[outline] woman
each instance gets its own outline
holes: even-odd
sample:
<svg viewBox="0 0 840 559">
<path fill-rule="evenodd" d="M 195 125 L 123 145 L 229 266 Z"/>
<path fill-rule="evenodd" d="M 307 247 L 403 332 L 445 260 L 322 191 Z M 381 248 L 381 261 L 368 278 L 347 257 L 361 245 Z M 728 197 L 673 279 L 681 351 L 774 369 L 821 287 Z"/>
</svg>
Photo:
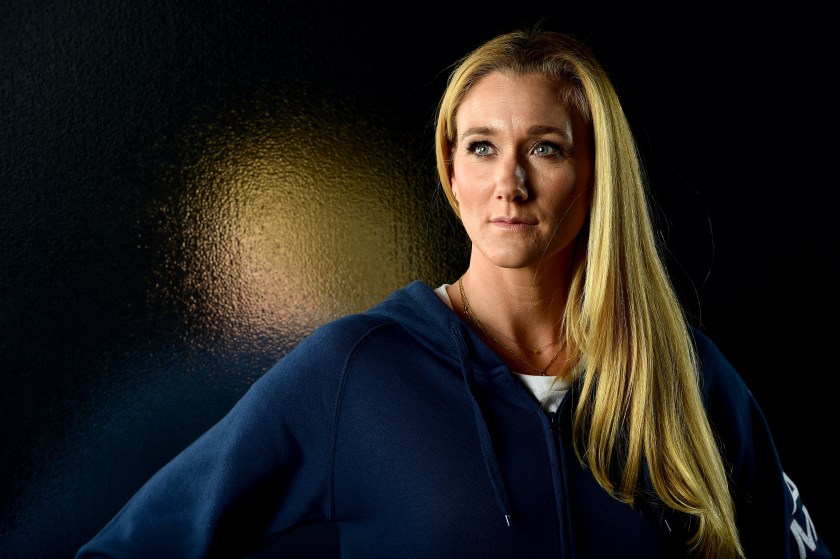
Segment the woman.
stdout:
<svg viewBox="0 0 840 559">
<path fill-rule="evenodd" d="M 453 72 L 438 110 L 436 149 L 440 181 L 471 242 L 471 259 L 463 276 L 434 290 L 416 281 L 365 313 L 346 317 L 319 328 L 257 382 L 225 418 L 155 475 L 104 529 L 80 551 L 78 557 L 197 557 L 242 555 L 303 524 L 332 520 L 340 525 L 342 557 L 529 557 L 832 557 L 817 535 L 792 481 L 784 473 L 760 409 L 736 372 L 707 337 L 688 326 L 657 251 L 633 137 L 608 77 L 584 45 L 567 36 L 534 30 L 498 36 L 462 59 Z"/>
</svg>

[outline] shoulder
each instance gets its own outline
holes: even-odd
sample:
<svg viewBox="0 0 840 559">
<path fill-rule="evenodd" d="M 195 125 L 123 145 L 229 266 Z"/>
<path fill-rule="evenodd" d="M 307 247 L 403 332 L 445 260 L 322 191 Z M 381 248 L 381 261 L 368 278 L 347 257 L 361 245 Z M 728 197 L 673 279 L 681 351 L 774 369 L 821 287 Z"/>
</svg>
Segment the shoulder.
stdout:
<svg viewBox="0 0 840 559">
<path fill-rule="evenodd" d="M 437 297 L 432 290 L 420 282 L 414 282 L 406 287 L 397 290 L 384 300 L 365 311 L 344 316 L 321 325 L 301 341 L 269 370 L 266 382 L 292 382 L 317 376 L 323 382 L 337 380 L 350 361 L 358 358 L 372 345 L 389 347 L 391 351 L 406 335 L 416 337 L 419 331 L 430 328 L 428 304 L 434 303 Z M 437 305 L 444 306 L 438 300 Z"/>
<path fill-rule="evenodd" d="M 301 341 L 292 353 L 305 355 L 314 358 L 326 353 L 336 358 L 340 358 L 346 355 L 370 338 L 385 331 L 397 324 L 393 318 L 379 315 L 361 313 L 348 315 L 329 322 L 315 329 L 310 336 Z"/>
<path fill-rule="evenodd" d="M 275 365 L 260 380 L 264 382 L 279 383 L 287 383 L 314 378 L 318 378 L 322 383 L 337 380 L 336 376 L 340 374 L 348 359 L 373 337 L 395 325 L 393 320 L 385 317 L 362 314 L 354 314 L 342 317 L 317 327 L 313 332 L 302 340 L 286 355 L 277 361 Z"/>
<path fill-rule="evenodd" d="M 695 346 L 701 369 L 701 380 L 704 400 L 708 405 L 720 401 L 725 401 L 732 405 L 742 406 L 747 404 L 747 400 L 752 399 L 749 389 L 741 376 L 715 343 L 707 334 L 697 328 L 692 328 L 691 332 Z"/>
<path fill-rule="evenodd" d="M 743 378 L 708 335 L 695 328 L 692 332 L 694 338 L 701 367 L 701 378 L 703 399 L 710 422 L 724 446 L 730 462 L 737 469 L 754 461 L 757 454 L 765 454 L 775 462 L 778 459 L 770 430 L 763 412 Z"/>
</svg>

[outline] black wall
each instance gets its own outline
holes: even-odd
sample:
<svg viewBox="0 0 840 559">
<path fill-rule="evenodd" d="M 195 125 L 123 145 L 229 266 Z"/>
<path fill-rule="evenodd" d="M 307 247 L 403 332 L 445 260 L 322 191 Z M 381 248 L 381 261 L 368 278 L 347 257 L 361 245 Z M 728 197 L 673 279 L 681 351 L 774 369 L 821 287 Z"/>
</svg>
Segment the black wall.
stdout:
<svg viewBox="0 0 840 559">
<path fill-rule="evenodd" d="M 357 3 L 238 1 L 83 0 L 74 2 L 21 1 L 0 3 L 0 286 L 0 555 L 7 557 L 68 557 L 100 528 L 150 475 L 220 417 L 261 373 L 320 322 L 365 307 L 416 277 L 435 285 L 454 280 L 465 265 L 463 240 L 435 190 L 431 119 L 450 63 L 488 37 L 545 18 L 549 27 L 585 38 L 612 76 L 638 138 L 655 199 L 675 282 L 689 309 L 743 374 L 765 411 L 789 475 L 797 483 L 821 537 L 840 550 L 835 502 L 840 498 L 829 454 L 836 438 L 835 390 L 837 221 L 834 198 L 837 151 L 836 3 L 803 3 L 750 10 L 702 4 L 695 8 L 608 7 L 598 3 Z M 334 540 L 302 532 L 275 547 L 293 557 L 327 556 Z"/>
</svg>

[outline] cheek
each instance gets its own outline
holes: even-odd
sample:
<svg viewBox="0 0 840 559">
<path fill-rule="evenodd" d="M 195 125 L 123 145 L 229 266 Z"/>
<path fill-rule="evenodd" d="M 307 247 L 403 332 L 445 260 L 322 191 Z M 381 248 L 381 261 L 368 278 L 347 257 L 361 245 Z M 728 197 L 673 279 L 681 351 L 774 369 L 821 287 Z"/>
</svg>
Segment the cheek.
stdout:
<svg viewBox="0 0 840 559">
<path fill-rule="evenodd" d="M 453 193 L 459 205 L 461 215 L 479 212 L 488 204 L 481 192 L 471 187 L 461 183 L 457 189 L 453 187 Z"/>
<path fill-rule="evenodd" d="M 453 164 L 452 173 L 450 177 L 450 183 L 453 194 L 460 205 L 469 204 L 475 204 L 486 194 L 487 186 L 489 183 L 486 170 L 482 169 L 456 158 Z"/>
<path fill-rule="evenodd" d="M 453 166 L 453 171 L 450 180 L 451 189 L 453 194 L 459 205 L 469 204 L 471 195 L 470 181 L 462 166 L 456 165 Z"/>
<path fill-rule="evenodd" d="M 586 190 L 578 191 L 576 197 L 567 201 L 565 205 L 565 209 L 568 221 L 568 225 L 571 229 L 570 233 L 577 234 L 588 217 L 590 205 L 589 203 L 590 197 L 590 192 L 587 188 Z"/>
<path fill-rule="evenodd" d="M 577 217 L 588 213 L 589 203 L 589 193 L 587 189 L 577 189 L 573 192 L 570 192 L 568 196 L 564 199 L 561 205 L 560 210 L 572 217 Z"/>
<path fill-rule="evenodd" d="M 569 184 L 564 191 L 555 184 L 555 190 L 550 200 L 543 198 L 543 211 L 551 215 L 557 227 L 561 228 L 568 233 L 575 233 L 587 216 L 589 211 L 590 190 L 584 186 L 578 187 Z"/>
</svg>

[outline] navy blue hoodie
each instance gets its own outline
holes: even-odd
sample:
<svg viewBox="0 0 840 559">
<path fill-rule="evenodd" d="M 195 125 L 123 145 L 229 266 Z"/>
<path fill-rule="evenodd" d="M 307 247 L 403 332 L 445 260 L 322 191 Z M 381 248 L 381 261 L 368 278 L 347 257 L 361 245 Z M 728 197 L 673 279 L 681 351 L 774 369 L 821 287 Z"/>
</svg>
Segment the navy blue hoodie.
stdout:
<svg viewBox="0 0 840 559">
<path fill-rule="evenodd" d="M 255 551 L 275 537 L 304 524 L 330 520 L 339 524 L 342 559 L 411 558 L 587 558 L 642 557 L 646 559 L 687 557 L 684 543 L 693 526 L 686 517 L 651 501 L 641 501 L 633 508 L 609 496 L 577 460 L 571 444 L 571 420 L 577 394 L 573 387 L 555 414 L 547 415 L 501 360 L 427 285 L 416 281 L 365 313 L 348 316 L 320 327 L 266 373 L 220 421 L 151 478 L 106 527 L 80 550 L 77 557 L 151 558 L 236 557 Z M 829 558 L 831 554 L 818 537 L 793 482 L 785 476 L 763 414 L 738 374 L 706 336 L 694 332 L 703 368 L 703 395 L 712 424 L 723 444 L 735 492 L 738 524 L 748 558 Z"/>
</svg>

